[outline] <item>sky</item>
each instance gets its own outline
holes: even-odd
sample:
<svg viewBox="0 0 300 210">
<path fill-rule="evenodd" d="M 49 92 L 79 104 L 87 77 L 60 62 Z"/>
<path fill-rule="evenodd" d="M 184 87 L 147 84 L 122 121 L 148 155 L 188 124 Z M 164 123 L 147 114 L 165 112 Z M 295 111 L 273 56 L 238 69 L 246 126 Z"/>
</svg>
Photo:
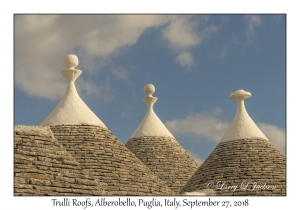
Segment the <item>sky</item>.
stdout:
<svg viewBox="0 0 300 210">
<path fill-rule="evenodd" d="M 223 136 L 234 117 L 236 109 L 236 101 L 229 98 L 230 93 L 240 89 L 251 92 L 252 97 L 245 100 L 246 109 L 249 115 L 277 149 L 286 156 L 286 15 L 273 14 L 200 15 L 179 15 L 14 15 L 14 125 L 38 125 L 50 114 L 65 92 L 68 82 L 61 76 L 60 71 L 65 70 L 63 60 L 66 55 L 73 54 L 78 55 L 79 61 L 78 69 L 83 71 L 75 84 L 80 96 L 89 107 L 124 145 L 138 126 L 147 112 L 147 107 L 141 99 L 146 96 L 143 91 L 144 84 L 152 84 L 156 87 L 153 96 L 159 98 L 154 105 L 154 111 L 176 139 L 192 156 L 200 164 L 208 157 Z"/>
</svg>

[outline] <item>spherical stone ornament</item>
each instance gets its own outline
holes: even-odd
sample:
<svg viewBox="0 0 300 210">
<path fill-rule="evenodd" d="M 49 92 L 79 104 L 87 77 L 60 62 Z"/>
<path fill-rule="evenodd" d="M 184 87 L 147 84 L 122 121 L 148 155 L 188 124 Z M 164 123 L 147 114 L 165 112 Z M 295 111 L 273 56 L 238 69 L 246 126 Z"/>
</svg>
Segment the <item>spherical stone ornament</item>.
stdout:
<svg viewBox="0 0 300 210">
<path fill-rule="evenodd" d="M 150 84 L 148 84 L 144 86 L 144 93 L 148 95 L 150 95 L 154 93 L 155 92 L 155 88 L 154 85 Z"/>
<path fill-rule="evenodd" d="M 71 54 L 67 55 L 64 59 L 64 63 L 65 67 L 67 67 L 69 69 L 73 69 L 78 66 L 79 60 L 78 62 L 78 58 L 77 56 L 73 54 Z"/>
</svg>

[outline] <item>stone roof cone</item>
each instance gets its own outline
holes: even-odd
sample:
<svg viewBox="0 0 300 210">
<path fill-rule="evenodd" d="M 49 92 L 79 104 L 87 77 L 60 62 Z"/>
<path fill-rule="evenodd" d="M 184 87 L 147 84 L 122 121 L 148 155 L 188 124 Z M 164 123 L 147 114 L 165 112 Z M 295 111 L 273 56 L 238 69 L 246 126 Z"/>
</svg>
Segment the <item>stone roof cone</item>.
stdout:
<svg viewBox="0 0 300 210">
<path fill-rule="evenodd" d="M 125 146 L 120 140 L 115 137 L 111 131 L 103 127 L 91 125 L 58 125 L 54 126 L 50 126 L 55 137 L 76 159 L 80 164 L 82 168 L 92 170 L 94 173 L 96 178 L 101 182 L 107 183 L 108 185 L 106 189 L 112 195 L 118 196 L 151 195 L 174 195 L 173 191 L 147 167 L 130 151 Z"/>
<path fill-rule="evenodd" d="M 106 183 L 99 183 L 88 170 L 83 170 L 80 165 L 70 153 L 65 150 L 62 145 L 57 142 L 52 133 L 49 127 L 33 126 L 14 126 L 14 196 L 36 196 L 38 195 L 43 196 L 47 195 L 58 196 L 76 196 L 80 195 L 84 196 L 101 195 L 109 195 L 106 190 Z"/>
<path fill-rule="evenodd" d="M 230 98 L 237 100 L 238 105 L 236 114 L 230 126 L 215 149 L 198 169 L 181 191 L 182 194 L 195 195 L 198 193 L 203 193 L 207 195 L 277 195 L 282 196 L 286 195 L 286 158 L 274 147 L 249 116 L 244 105 L 244 99 L 251 97 L 251 93 L 243 90 L 238 90 L 230 95 Z"/>
<path fill-rule="evenodd" d="M 91 170 L 97 180 L 107 184 L 107 191 L 112 195 L 122 195 L 126 196 L 135 195 L 174 195 L 173 191 L 148 168 L 131 152 L 114 135 L 102 122 L 84 103 L 77 94 L 74 84 L 75 79 L 81 74 L 81 71 L 72 69 L 78 63 L 73 54 L 72 56 L 67 56 L 65 66 L 70 69 L 61 72 L 69 82 L 67 90 L 63 98 L 53 111 L 44 121 L 41 125 L 49 125 L 54 136 L 79 163 L 84 170 Z"/>
<path fill-rule="evenodd" d="M 127 148 L 132 152 L 162 180 L 175 192 L 178 193 L 197 169 L 198 165 L 182 147 L 161 121 L 155 113 L 153 109 L 153 105 L 157 100 L 157 98 L 152 96 L 156 88 L 151 84 L 147 84 L 144 88 L 144 92 L 148 96 L 142 99 L 148 105 L 148 110 L 144 118 L 132 135 L 126 145 Z"/>
<path fill-rule="evenodd" d="M 63 97 L 54 109 L 44 120 L 40 125 L 42 126 L 46 126 L 62 124 L 81 124 L 83 123 L 88 124 L 92 124 L 97 125 L 102 127 L 106 127 L 102 121 L 95 115 L 83 101 L 78 94 L 76 90 L 75 83 L 76 79 L 81 75 L 82 71 L 74 68 L 78 66 L 78 59 L 76 55 L 70 54 L 65 57 L 64 62 L 65 67 L 69 69 L 61 71 L 61 74 L 67 79 L 68 83 L 67 89 Z"/>
</svg>

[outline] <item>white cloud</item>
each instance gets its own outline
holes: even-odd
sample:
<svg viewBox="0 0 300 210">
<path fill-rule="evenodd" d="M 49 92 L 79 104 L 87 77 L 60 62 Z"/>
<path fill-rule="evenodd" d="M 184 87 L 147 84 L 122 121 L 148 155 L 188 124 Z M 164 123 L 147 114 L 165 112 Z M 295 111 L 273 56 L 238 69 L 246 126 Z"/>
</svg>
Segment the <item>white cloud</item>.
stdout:
<svg viewBox="0 0 300 210">
<path fill-rule="evenodd" d="M 198 164 L 199 166 L 206 160 L 204 160 L 201 158 L 195 153 L 188 150 L 187 151 L 189 154 Z"/>
<path fill-rule="evenodd" d="M 61 97 L 65 88 L 65 82 L 59 72 L 66 68 L 61 64 L 66 54 L 75 53 L 79 56 L 79 64 L 78 69 L 83 70 L 82 78 L 89 74 L 94 74 L 104 71 L 109 71 L 110 75 L 118 79 L 129 80 L 127 71 L 112 64 L 112 57 L 120 54 L 125 48 L 135 44 L 139 38 L 147 29 L 161 27 L 163 39 L 168 42 L 171 49 L 176 51 L 178 57 L 174 60 L 187 69 L 193 64 L 192 54 L 185 52 L 199 44 L 204 40 L 209 39 L 210 35 L 219 29 L 215 26 L 207 26 L 208 16 L 177 15 L 15 15 L 15 85 L 29 95 L 51 99 L 56 99 Z M 94 91 L 98 86 L 89 84 L 85 85 L 81 84 L 85 88 L 87 92 Z M 102 88 L 103 92 L 106 88 Z"/>
<path fill-rule="evenodd" d="M 192 66 L 193 62 L 193 58 L 191 54 L 192 53 L 187 52 L 183 52 L 181 53 L 177 56 L 175 60 L 176 60 L 176 62 L 180 64 L 183 67 L 188 69 Z"/>
<path fill-rule="evenodd" d="M 205 38 L 210 38 L 210 34 L 215 33 L 219 30 L 217 26 L 213 25 L 212 26 L 206 27 L 205 28 L 203 32 L 202 33 Z"/>
<path fill-rule="evenodd" d="M 96 74 L 102 71 L 109 71 L 109 75 L 119 79 L 129 81 L 128 71 L 122 68 L 113 65 L 112 58 L 122 53 L 125 48 L 135 44 L 139 38 L 147 29 L 161 27 L 163 40 L 168 42 L 169 46 L 177 55 L 175 61 L 185 68 L 190 68 L 194 61 L 192 55 L 189 50 L 193 47 L 200 44 L 202 40 L 208 40 L 211 34 L 218 31 L 218 27 L 213 25 L 207 26 L 209 16 L 177 15 L 15 15 L 15 85 L 29 95 L 51 99 L 57 99 L 61 97 L 65 88 L 65 82 L 59 72 L 65 68 L 62 64 L 63 59 L 67 54 L 74 53 L 78 55 L 79 59 L 79 64 L 78 69 L 84 70 L 81 77 L 91 74 Z M 88 92 L 98 87 L 90 84 L 85 85 L 79 84 Z M 108 88 L 102 88 L 102 92 Z"/>
<path fill-rule="evenodd" d="M 32 70 L 29 66 L 25 67 L 19 66 L 21 65 L 16 64 L 15 69 L 15 85 L 20 88 L 24 91 L 30 96 L 36 96 L 49 99 L 56 99 L 62 96 L 66 87 L 66 83 L 64 83 L 64 77 L 59 78 L 59 77 L 54 75 L 49 68 L 43 68 L 41 64 L 35 65 L 39 68 Z M 25 61 L 22 65 L 26 66 Z M 58 70 L 55 74 L 59 74 Z"/>
<path fill-rule="evenodd" d="M 267 137 L 270 141 L 281 153 L 285 155 L 285 149 L 286 145 L 285 141 L 286 141 L 285 133 L 285 129 L 277 127 L 277 126 L 264 123 L 257 123 L 258 126 Z"/>
<path fill-rule="evenodd" d="M 95 100 L 99 99 L 99 101 L 110 101 L 114 99 L 114 95 L 110 85 L 107 81 L 105 84 L 97 85 L 94 81 L 90 79 L 86 79 L 80 78 L 76 83 L 77 90 L 79 95 L 83 96 L 86 98 L 93 98 L 93 100 Z"/>
<path fill-rule="evenodd" d="M 62 62 L 65 55 L 76 52 L 79 58 L 79 67 L 84 64 L 83 74 L 90 72 L 100 71 L 102 66 L 95 66 L 95 60 L 102 62 L 123 48 L 135 44 L 138 39 L 145 30 L 150 27 L 159 27 L 169 22 L 175 16 L 163 15 L 15 15 L 15 85 L 31 96 L 36 96 L 51 99 L 56 99 L 62 96 L 65 86 L 65 82 L 59 72 L 64 69 Z M 119 69 L 111 73 L 120 78 L 126 79 L 126 72 Z M 87 84 L 85 88 L 88 91 L 94 91 L 95 86 Z"/>
<path fill-rule="evenodd" d="M 196 136 L 200 142 L 203 138 L 214 141 L 219 142 L 225 133 L 230 124 L 222 119 L 222 109 L 217 108 L 211 111 L 207 111 L 196 114 L 191 114 L 184 119 L 173 120 L 169 120 L 165 123 L 167 128 L 169 129 L 172 134 L 177 135 L 187 135 L 192 134 Z M 283 154 L 285 154 L 285 129 L 277 127 L 277 126 L 260 122 L 257 125 L 267 137 L 274 146 Z"/>
<path fill-rule="evenodd" d="M 189 50 L 194 47 L 198 45 L 205 40 L 209 40 L 212 33 L 216 33 L 218 30 L 218 26 L 213 25 L 206 27 L 207 22 L 209 17 L 205 15 L 200 18 L 195 19 L 194 16 L 176 16 L 176 18 L 172 19 L 169 25 L 163 29 L 162 35 L 164 39 L 168 41 L 169 47 L 177 53 L 179 53 L 175 60 L 178 63 L 185 68 L 190 68 L 193 63 L 192 54 L 187 52 Z M 201 30 L 200 28 L 201 25 Z"/>
<path fill-rule="evenodd" d="M 230 48 L 231 43 L 228 43 L 224 45 L 219 55 L 223 60 L 226 56 L 227 58 L 229 48 Z"/>
<path fill-rule="evenodd" d="M 228 52 L 227 48 L 223 48 L 223 49 L 220 54 L 221 59 L 222 58 L 225 58 L 227 56 L 227 52 Z"/>
<path fill-rule="evenodd" d="M 222 15 L 221 18 L 222 23 L 227 23 L 228 22 L 230 18 L 229 15 Z"/>
<path fill-rule="evenodd" d="M 248 26 L 247 33 L 248 41 L 253 41 L 253 40 L 255 36 L 255 27 L 261 26 L 262 24 L 262 23 L 261 19 L 259 15 L 247 15 L 246 14 L 245 19 L 247 22 Z"/>
<path fill-rule="evenodd" d="M 166 27 L 163 31 L 163 38 L 164 38 L 169 41 L 169 46 L 174 49 L 177 50 L 184 50 L 189 48 L 195 46 L 200 43 L 201 39 L 200 35 L 199 34 L 196 29 L 197 29 L 198 21 L 191 19 L 191 16 L 179 16 L 174 19 L 171 22 L 168 27 Z"/>
<path fill-rule="evenodd" d="M 129 73 L 126 69 L 119 67 L 115 67 L 115 66 L 111 68 L 111 70 L 116 79 L 122 80 L 129 81 L 128 75 Z"/>
<path fill-rule="evenodd" d="M 166 125 L 170 132 L 175 135 L 190 134 L 195 134 L 200 139 L 205 138 L 219 142 L 222 137 L 226 131 L 229 125 L 229 123 L 221 121 L 219 118 L 220 110 L 222 109 L 218 108 L 212 111 L 208 112 L 203 112 L 196 114 L 195 115 L 191 114 L 184 119 L 166 121 Z"/>
</svg>

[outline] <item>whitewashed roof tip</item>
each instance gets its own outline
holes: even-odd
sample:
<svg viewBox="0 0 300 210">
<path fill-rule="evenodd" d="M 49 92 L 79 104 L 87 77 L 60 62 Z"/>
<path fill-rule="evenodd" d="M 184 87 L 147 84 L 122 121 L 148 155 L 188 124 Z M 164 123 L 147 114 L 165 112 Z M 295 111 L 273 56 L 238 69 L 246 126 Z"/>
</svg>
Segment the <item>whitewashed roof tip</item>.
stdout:
<svg viewBox="0 0 300 210">
<path fill-rule="evenodd" d="M 60 101 L 53 110 L 40 125 L 42 126 L 59 125 L 73 125 L 86 124 L 97 125 L 102 127 L 106 127 L 102 121 L 95 115 L 83 101 L 78 94 L 75 85 L 75 80 L 81 75 L 82 71 L 74 68 L 78 67 L 78 59 L 76 55 L 71 54 L 66 56 L 64 60 L 64 64 L 67 69 L 60 72 L 68 81 L 68 85 L 64 95 Z"/>
<path fill-rule="evenodd" d="M 157 98 L 151 95 L 155 92 L 155 88 L 153 84 L 148 84 L 144 86 L 144 93 L 148 96 L 142 99 L 147 104 L 148 108 L 148 110 L 144 118 L 140 124 L 134 132 L 130 138 L 130 139 L 135 138 L 146 136 L 156 136 L 173 137 L 173 136 L 161 121 L 155 113 L 153 109 L 153 105 L 157 100 Z"/>
<path fill-rule="evenodd" d="M 224 142 L 234 140 L 240 139 L 251 138 L 255 137 L 262 138 L 268 140 L 266 136 L 263 133 L 257 126 L 255 123 L 248 114 L 245 107 L 244 103 L 244 99 L 249 98 L 252 96 L 250 92 L 247 92 L 243 90 L 238 90 L 233 93 L 230 94 L 230 98 L 236 100 L 237 100 L 237 110 L 235 116 L 233 120 L 220 142 Z"/>
</svg>

